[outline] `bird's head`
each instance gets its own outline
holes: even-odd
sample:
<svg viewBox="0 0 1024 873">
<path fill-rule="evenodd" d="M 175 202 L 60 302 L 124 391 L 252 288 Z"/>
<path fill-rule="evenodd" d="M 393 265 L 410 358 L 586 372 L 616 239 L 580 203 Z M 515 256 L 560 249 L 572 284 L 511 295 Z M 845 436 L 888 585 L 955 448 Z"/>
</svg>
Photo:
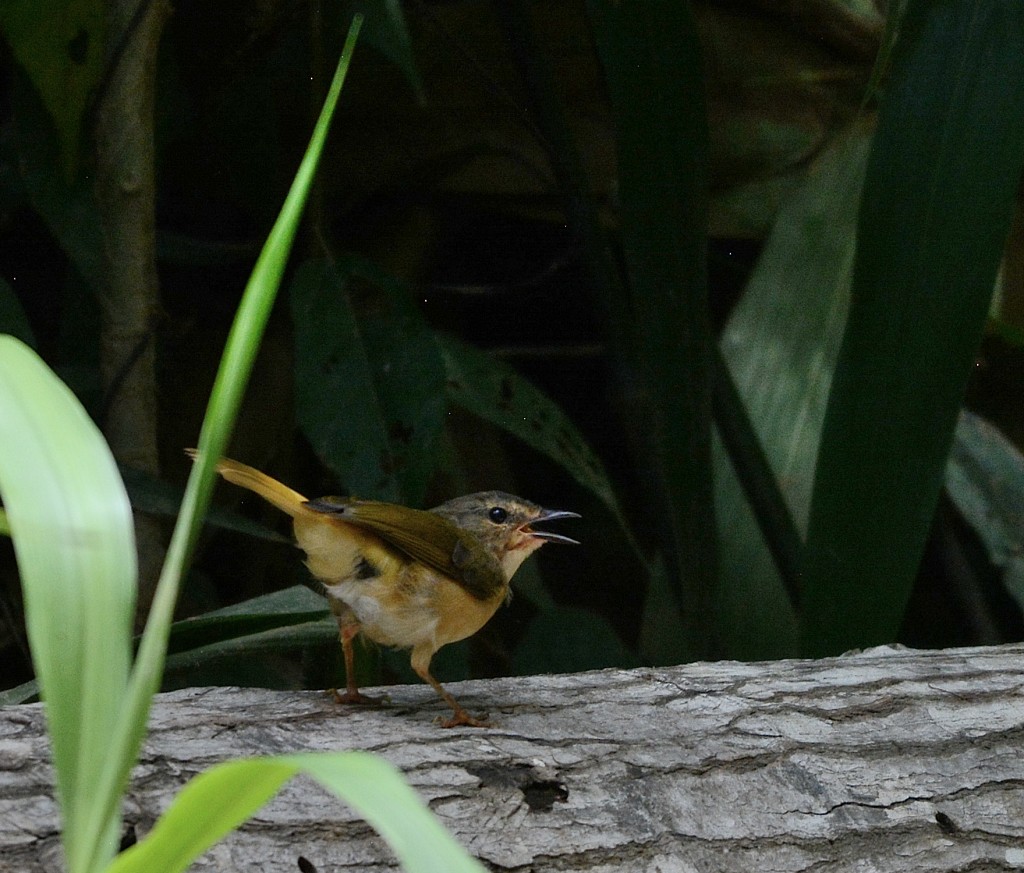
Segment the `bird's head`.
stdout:
<svg viewBox="0 0 1024 873">
<path fill-rule="evenodd" d="M 430 511 L 451 521 L 458 527 L 472 534 L 500 563 L 506 579 L 510 580 L 525 559 L 546 542 L 580 544 L 575 540 L 563 535 L 533 528 L 534 524 L 566 518 L 580 518 L 576 512 L 546 509 L 527 500 L 499 491 L 489 491 L 476 493 L 453 499 Z"/>
</svg>

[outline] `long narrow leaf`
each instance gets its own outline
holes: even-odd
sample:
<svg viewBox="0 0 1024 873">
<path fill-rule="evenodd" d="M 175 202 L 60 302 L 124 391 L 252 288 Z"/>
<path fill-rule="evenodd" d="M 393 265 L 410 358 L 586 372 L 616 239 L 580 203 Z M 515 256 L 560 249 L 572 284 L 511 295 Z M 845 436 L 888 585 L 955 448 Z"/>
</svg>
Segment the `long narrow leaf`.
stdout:
<svg viewBox="0 0 1024 873">
<path fill-rule="evenodd" d="M 316 619 L 328 615 L 327 601 L 305 586 L 297 585 L 176 622 L 171 628 L 170 651 L 180 652 L 213 642 Z"/>
<path fill-rule="evenodd" d="M 96 852 L 112 854 L 118 821 L 116 811 L 99 822 L 93 821 L 94 787 L 108 762 L 110 737 L 115 727 L 128 678 L 135 593 L 136 557 L 130 505 L 114 461 L 102 436 L 72 393 L 27 346 L 10 336 L 1 336 L 0 349 L 0 489 L 9 519 L 23 588 L 27 629 L 35 670 L 46 706 L 64 825 L 64 843 L 69 871 L 87 871 L 87 859 Z"/>
<path fill-rule="evenodd" d="M 305 647 L 328 644 L 337 641 L 337 623 L 331 617 L 300 622 L 296 621 L 287 625 L 261 630 L 240 632 L 236 635 L 201 645 L 169 655 L 166 660 L 165 670 L 193 670 L 222 660 L 250 658 L 267 653 L 293 650 Z"/>
<path fill-rule="evenodd" d="M 120 794 L 142 740 L 152 696 L 158 689 L 166 652 L 167 640 L 182 574 L 190 556 L 213 488 L 214 465 L 226 446 L 301 217 L 355 45 L 362 18 L 355 18 L 314 133 L 281 211 L 254 268 L 235 319 L 219 369 L 198 443 L 200 455 L 190 477 L 130 681 L 127 698 L 115 729 L 109 738 L 107 767 L 93 788 L 91 826 L 99 831 L 116 816 Z M 92 859 L 94 868 L 105 859 L 99 854 Z"/>
<path fill-rule="evenodd" d="M 856 125 L 840 136 L 808 169 L 806 180 L 783 204 L 744 294 L 723 330 L 721 348 L 800 533 L 805 534 L 820 436 L 834 366 L 846 321 L 855 239 L 857 208 L 870 141 L 867 125 Z M 715 619 L 729 655 L 749 660 L 795 656 L 798 649 L 797 615 L 784 598 L 776 569 L 727 458 L 720 448 L 715 454 L 715 481 L 722 559 L 722 586 Z"/>
<path fill-rule="evenodd" d="M 447 833 L 390 763 L 362 752 L 323 754 L 301 754 L 261 759 L 238 760 L 216 766 L 194 778 L 181 792 L 147 837 L 121 855 L 110 866 L 106 873 L 178 873 L 185 870 L 197 857 L 258 811 L 289 778 L 301 772 L 315 779 L 347 803 L 385 838 L 409 873 L 482 873 L 483 869 Z"/>
<path fill-rule="evenodd" d="M 708 140 L 702 53 L 690 4 L 673 0 L 590 0 L 588 8 L 612 103 L 618 138 L 619 189 L 624 254 L 629 277 L 635 330 L 636 366 L 643 384 L 636 398 L 643 423 L 637 433 L 645 438 L 652 497 L 662 510 L 657 518 L 667 548 L 669 577 L 676 580 L 676 597 L 693 657 L 708 656 L 716 650 L 710 621 L 717 570 L 711 455 L 711 330 L 707 304 L 707 222 Z"/>
<path fill-rule="evenodd" d="M 805 592 L 801 642 L 806 655 L 823 655 L 891 640 L 899 628 L 937 500 L 959 408 L 980 338 L 1018 187 L 1024 155 L 1024 5 L 1004 0 L 912 1 L 902 22 L 893 68 L 870 157 L 862 200 L 849 319 L 838 361 L 824 426 L 811 507 L 805 563 Z"/>
</svg>

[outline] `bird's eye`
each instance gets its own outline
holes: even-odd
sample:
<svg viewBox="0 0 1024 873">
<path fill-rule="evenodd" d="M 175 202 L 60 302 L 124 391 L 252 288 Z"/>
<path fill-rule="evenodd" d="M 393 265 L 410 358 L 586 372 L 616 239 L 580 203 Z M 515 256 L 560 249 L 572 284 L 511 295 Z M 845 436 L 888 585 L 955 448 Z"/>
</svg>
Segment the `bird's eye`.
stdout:
<svg viewBox="0 0 1024 873">
<path fill-rule="evenodd" d="M 503 523 L 507 520 L 508 514 L 506 510 L 499 506 L 494 506 L 488 512 L 488 518 L 494 523 L 499 524 Z"/>
</svg>

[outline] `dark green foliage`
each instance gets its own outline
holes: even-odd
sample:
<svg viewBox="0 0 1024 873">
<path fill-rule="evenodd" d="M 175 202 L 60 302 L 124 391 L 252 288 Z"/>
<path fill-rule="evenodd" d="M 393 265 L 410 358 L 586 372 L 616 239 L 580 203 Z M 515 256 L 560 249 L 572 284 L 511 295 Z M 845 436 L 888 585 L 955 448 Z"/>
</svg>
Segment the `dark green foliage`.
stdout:
<svg viewBox="0 0 1024 873">
<path fill-rule="evenodd" d="M 641 663 L 637 655 L 623 644 L 607 620 L 591 611 L 577 607 L 557 607 L 540 614 L 531 622 L 515 652 L 514 665 L 517 673 L 528 675 L 547 672 L 562 673 L 609 667 L 636 667 Z"/>
<path fill-rule="evenodd" d="M 328 489 L 419 506 L 465 491 L 501 486 L 582 514 L 578 557 L 543 555 L 520 571 L 517 599 L 484 638 L 442 651 L 437 672 L 446 680 L 482 670 L 555 671 L 715 656 L 758 658 L 827 653 L 897 638 L 934 513 L 957 414 L 982 330 L 1024 155 L 1024 14 L 1004 0 L 896 4 L 867 92 L 866 107 L 882 101 L 865 190 L 859 193 L 871 123 L 852 124 L 819 152 L 782 206 L 744 296 L 723 321 L 721 370 L 708 311 L 709 122 L 701 44 L 690 4 L 673 0 L 588 0 L 578 41 L 591 42 L 614 124 L 617 177 L 612 204 L 596 202 L 558 59 L 546 56 L 545 11 L 523 1 L 479 5 L 508 53 L 472 64 L 475 46 L 448 46 L 428 4 L 359 0 L 322 8 L 321 29 L 290 7 L 249 33 L 237 17 L 237 52 L 217 56 L 205 6 L 171 18 L 161 61 L 159 218 L 164 304 L 154 335 L 161 362 L 165 345 L 192 343 L 194 327 L 210 328 L 216 344 L 297 160 L 324 79 L 316 58 L 332 57 L 354 8 L 368 14 L 364 37 L 398 72 L 403 101 L 425 112 L 442 76 L 412 55 L 419 25 L 467 84 L 508 102 L 539 146 L 534 170 L 551 183 L 538 210 L 555 219 L 552 248 L 578 271 L 536 288 L 503 275 L 473 297 L 422 291 L 445 272 L 419 251 L 405 262 L 377 238 L 376 209 L 415 209 L 461 167 L 506 146 L 467 141 L 462 154 L 425 158 L 423 178 L 395 180 L 387 192 L 360 189 L 364 167 L 329 158 L 311 212 L 306 243 L 288 275 L 289 302 L 271 315 L 271 334 L 286 347 L 270 385 L 288 384 L 235 433 L 243 461 L 277 464 L 276 474 L 312 497 Z M 54 278 L 30 287 L 8 269 L 0 278 L 0 329 L 33 340 L 95 412 L 105 408 L 95 361 L 101 238 L 89 176 L 88 107 L 102 81 L 100 3 L 7 0 L 0 23 L 14 65 L 7 71 L 12 119 L 0 135 L 0 211 L 15 228 L 30 214 L 50 247 L 39 257 Z M 198 680 L 247 658 L 305 649 L 320 659 L 337 636 L 320 598 L 291 584 L 304 570 L 284 540 L 285 521 L 215 511 L 196 602 L 223 603 L 278 586 L 278 591 L 180 623 L 171 639 L 174 681 Z M 356 62 L 352 106 L 363 124 L 338 135 L 368 141 L 362 160 L 390 165 L 392 143 L 374 139 L 376 118 L 390 110 Z M 181 488 L 124 471 L 136 509 L 165 516 L 175 513 Z M 184 445 L 194 444 L 197 411 L 162 408 L 168 479 Z M 443 210 L 520 217 L 521 203 L 468 196 Z M 849 325 L 845 325 L 857 204 L 861 206 Z M 384 673 L 412 679 L 406 658 L 387 655 Z M 736 429 L 714 448 L 712 420 Z M 166 386 L 206 376 L 163 372 Z M 573 333 L 547 329 L 569 311 Z M 1007 472 L 1004 496 L 1019 493 L 1019 476 Z M 732 471 L 759 497 L 753 510 Z"/>
<path fill-rule="evenodd" d="M 299 423 L 320 458 L 338 474 L 348 493 L 364 498 L 420 505 L 434 464 L 434 448 L 444 423 L 444 365 L 432 333 L 399 284 L 377 273 L 372 283 L 366 280 L 367 266 L 318 260 L 304 263 L 291 285 L 290 298 L 296 333 L 296 411 Z M 363 289 L 362 312 L 357 314 L 349 295 L 354 283 Z"/>
<path fill-rule="evenodd" d="M 694 657 L 708 657 L 717 650 L 713 623 L 706 620 L 713 607 L 717 568 L 711 457 L 711 333 L 707 297 L 708 135 L 700 42 L 689 5 L 671 0 L 616 2 L 593 1 L 588 6 L 613 106 L 618 136 L 618 160 L 623 250 L 628 278 L 629 333 L 635 359 L 622 363 L 638 373 L 640 384 L 633 412 L 646 419 L 642 447 L 652 472 L 650 498 L 659 509 L 658 520 L 689 648 Z"/>
<path fill-rule="evenodd" d="M 515 436 L 559 465 L 603 503 L 621 523 L 628 535 L 626 523 L 604 466 L 577 428 L 561 408 L 511 367 L 454 338 L 441 335 L 436 338 L 445 363 L 447 395 L 450 401 Z"/>
<path fill-rule="evenodd" d="M 0 333 L 6 333 L 14 336 L 30 346 L 35 346 L 35 340 L 34 335 L 23 308 L 10 285 L 0 278 Z"/>
<path fill-rule="evenodd" d="M 822 436 L 807 539 L 801 645 L 805 654 L 822 655 L 892 640 L 899 628 L 936 504 L 955 425 L 988 310 L 999 260 L 1009 227 L 1024 150 L 1024 7 L 1004 2 L 933 3 L 922 0 L 908 5 L 869 162 L 861 205 L 850 314 L 836 370 Z"/>
<path fill-rule="evenodd" d="M 0 7 L 0 30 L 27 74 L 50 115 L 58 134 L 60 153 L 59 171 L 69 179 L 77 175 L 81 158 L 82 120 L 89 106 L 89 99 L 102 74 L 104 51 L 103 0 L 6 0 Z"/>
</svg>

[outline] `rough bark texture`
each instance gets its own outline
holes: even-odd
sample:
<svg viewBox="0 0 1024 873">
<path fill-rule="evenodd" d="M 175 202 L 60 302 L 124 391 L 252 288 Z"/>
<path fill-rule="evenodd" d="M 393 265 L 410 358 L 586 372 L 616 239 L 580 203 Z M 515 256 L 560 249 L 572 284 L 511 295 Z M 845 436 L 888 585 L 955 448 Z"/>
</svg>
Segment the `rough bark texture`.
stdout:
<svg viewBox="0 0 1024 873">
<path fill-rule="evenodd" d="M 442 730 L 432 721 L 443 709 L 427 687 L 390 687 L 391 705 L 381 710 L 338 708 L 325 694 L 231 689 L 192 689 L 160 696 L 154 708 L 150 733 L 126 803 L 126 821 L 142 836 L 184 781 L 207 766 L 234 756 L 309 750 L 367 749 L 386 756 L 399 767 L 459 840 L 495 870 L 673 871 L 936 870 L 1010 869 L 1024 866 L 1024 700 L 1020 670 L 1024 646 L 926 652 L 884 648 L 835 659 L 744 664 L 728 662 L 679 667 L 470 682 L 450 687 L 471 710 L 489 708 L 496 728 Z M 343 805 L 312 784 L 295 781 L 246 826 L 201 859 L 195 870 L 296 871 L 300 855 L 324 871 L 392 869 L 388 848 Z M 39 873 L 58 869 L 57 822 L 41 709 L 31 706 L 0 710 L 0 869 Z"/>
<path fill-rule="evenodd" d="M 110 76 L 96 115 L 96 194 L 102 227 L 105 284 L 100 298 L 102 318 L 100 352 L 103 386 L 106 394 L 104 432 L 116 459 L 125 466 L 159 476 L 154 330 L 160 306 L 155 255 L 154 107 L 156 61 L 160 35 L 170 8 L 165 0 L 107 0 L 107 33 L 114 35 L 110 46 L 118 46 L 120 34 L 128 34 Z M 136 528 L 140 562 L 140 615 L 144 615 L 152 596 L 164 554 L 163 534 L 155 519 L 137 515 Z M 139 20 L 134 21 L 139 4 L 145 4 Z"/>
</svg>

